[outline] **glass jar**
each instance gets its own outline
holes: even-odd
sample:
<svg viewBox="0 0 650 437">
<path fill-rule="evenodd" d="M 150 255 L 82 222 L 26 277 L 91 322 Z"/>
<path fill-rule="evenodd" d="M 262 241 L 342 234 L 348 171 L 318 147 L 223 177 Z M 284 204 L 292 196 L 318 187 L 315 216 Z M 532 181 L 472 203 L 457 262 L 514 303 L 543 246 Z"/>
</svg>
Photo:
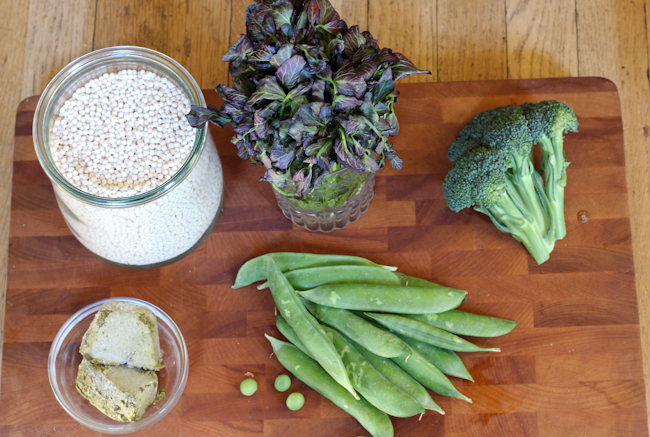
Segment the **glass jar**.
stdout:
<svg viewBox="0 0 650 437">
<path fill-rule="evenodd" d="M 168 56 L 146 48 L 122 46 L 95 51 L 79 58 L 64 68 L 49 84 L 41 97 L 35 112 L 33 127 L 34 144 L 39 162 L 52 182 L 57 201 L 67 225 L 79 241 L 94 254 L 111 263 L 126 267 L 151 268 L 174 262 L 192 252 L 210 232 L 220 212 L 223 196 L 223 171 L 216 147 L 208 128 L 195 130 L 195 139 L 189 155 L 176 174 L 149 191 L 129 197 L 99 197 L 83 191 L 71 184 L 61 173 L 53 160 L 49 140 L 52 124 L 64 102 L 70 98 L 76 89 L 106 73 L 114 73 L 126 69 L 150 71 L 167 78 L 178 86 L 193 105 L 205 107 L 206 102 L 199 86 L 184 68 Z"/>
<path fill-rule="evenodd" d="M 277 202 L 284 215 L 297 225 L 311 231 L 328 232 L 343 228 L 357 220 L 368 208 L 374 194 L 374 173 L 360 172 L 345 168 L 332 172 L 326 176 L 318 187 L 307 192 L 303 199 L 293 198 L 280 188 L 273 185 Z"/>
</svg>

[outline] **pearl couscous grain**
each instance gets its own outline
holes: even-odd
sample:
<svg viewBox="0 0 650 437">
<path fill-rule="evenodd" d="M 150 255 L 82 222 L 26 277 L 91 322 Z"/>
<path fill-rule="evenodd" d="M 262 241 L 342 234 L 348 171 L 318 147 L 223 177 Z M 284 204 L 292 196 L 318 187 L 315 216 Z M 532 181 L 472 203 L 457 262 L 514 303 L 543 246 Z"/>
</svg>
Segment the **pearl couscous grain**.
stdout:
<svg viewBox="0 0 650 437">
<path fill-rule="evenodd" d="M 76 91 L 61 107 L 51 129 L 50 138 L 52 157 L 61 174 L 77 188 L 94 196 L 112 198 L 129 197 L 150 191 L 175 175 L 190 155 L 196 133 L 183 117 L 190 109 L 190 102 L 181 89 L 167 78 L 147 71 L 123 70 L 116 73 L 108 73 L 90 81 Z M 188 251 L 207 231 L 217 214 L 223 196 L 223 177 L 221 163 L 212 137 L 207 130 L 207 139 L 203 152 L 191 173 L 171 191 L 153 201 L 131 207 L 112 208 L 96 206 L 83 202 L 55 185 L 55 193 L 67 223 L 77 238 L 91 251 L 108 260 L 122 264 L 143 266 L 167 261 Z"/>
<path fill-rule="evenodd" d="M 149 191 L 167 180 L 177 172 L 188 157 L 193 145 L 195 136 L 194 130 L 187 122 L 184 115 L 190 111 L 190 102 L 181 89 L 167 78 L 148 71 L 122 70 L 117 73 L 106 73 L 78 88 L 62 106 L 51 130 L 50 141 L 52 158 L 61 174 L 78 189 L 100 197 L 129 197 Z"/>
</svg>

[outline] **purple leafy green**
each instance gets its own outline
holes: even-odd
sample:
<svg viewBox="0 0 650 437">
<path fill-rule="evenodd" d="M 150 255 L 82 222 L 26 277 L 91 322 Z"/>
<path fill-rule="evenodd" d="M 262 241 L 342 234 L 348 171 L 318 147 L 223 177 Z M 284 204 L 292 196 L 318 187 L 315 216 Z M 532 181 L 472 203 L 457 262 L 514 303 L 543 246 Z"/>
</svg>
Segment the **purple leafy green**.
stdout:
<svg viewBox="0 0 650 437">
<path fill-rule="evenodd" d="M 307 63 L 303 57 L 299 55 L 294 55 L 280 66 L 275 73 L 275 75 L 286 88 L 291 89 L 296 86 L 301 76 L 301 73 Z"/>
<path fill-rule="evenodd" d="M 224 101 L 220 109 L 211 105 L 207 108 L 193 107 L 186 117 L 193 127 L 202 128 L 209 122 L 222 126 L 230 122 L 235 134 L 232 139 L 240 157 L 263 165 L 266 171 L 261 180 L 269 182 L 298 201 L 315 188 L 328 183 L 326 176 L 342 168 L 352 169 L 362 174 L 375 173 L 388 161 L 395 169 L 401 169 L 403 164 L 388 138 L 399 133 L 399 125 L 393 109 L 398 97 L 393 82 L 411 74 L 430 73 L 418 69 L 406 57 L 387 48 L 382 48 L 368 31 L 361 32 L 358 26 L 348 27 L 328 0 L 260 0 L 247 8 L 245 33 L 221 58 L 228 63 L 233 80 L 232 88 L 221 84 L 215 89 Z"/>
</svg>

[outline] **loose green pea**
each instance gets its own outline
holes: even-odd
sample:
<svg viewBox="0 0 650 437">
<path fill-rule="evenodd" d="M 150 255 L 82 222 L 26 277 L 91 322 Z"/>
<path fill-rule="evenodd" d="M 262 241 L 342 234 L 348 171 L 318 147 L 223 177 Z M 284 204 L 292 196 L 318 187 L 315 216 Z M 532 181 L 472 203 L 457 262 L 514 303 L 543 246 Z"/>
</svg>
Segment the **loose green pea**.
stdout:
<svg viewBox="0 0 650 437">
<path fill-rule="evenodd" d="M 289 409 L 293 411 L 296 411 L 302 408 L 305 402 L 304 396 L 301 393 L 295 392 L 289 395 L 286 401 L 286 404 Z"/>
<path fill-rule="evenodd" d="M 269 281 L 270 289 L 278 310 L 311 355 L 334 379 L 351 393 L 358 400 L 358 396 L 349 380 L 347 372 L 339 354 L 330 340 L 320 329 L 320 324 L 308 311 L 297 294 L 282 273 L 271 256 L 267 260 L 267 274 Z"/>
<path fill-rule="evenodd" d="M 246 396 L 250 396 L 254 394 L 257 390 L 258 386 L 255 380 L 250 378 L 246 378 L 248 379 L 243 380 L 240 385 L 240 390 L 242 394 Z"/>
<path fill-rule="evenodd" d="M 275 355 L 282 365 L 297 378 L 332 402 L 344 411 L 352 416 L 369 432 L 372 437 L 394 437 L 393 427 L 388 415 L 376 408 L 362 397 L 358 400 L 332 378 L 323 368 L 293 345 L 265 335 L 272 345 Z"/>
<path fill-rule="evenodd" d="M 288 390 L 289 389 L 291 384 L 291 380 L 289 376 L 288 375 L 282 374 L 277 377 L 274 384 L 276 390 L 280 392 L 284 392 Z"/>
</svg>

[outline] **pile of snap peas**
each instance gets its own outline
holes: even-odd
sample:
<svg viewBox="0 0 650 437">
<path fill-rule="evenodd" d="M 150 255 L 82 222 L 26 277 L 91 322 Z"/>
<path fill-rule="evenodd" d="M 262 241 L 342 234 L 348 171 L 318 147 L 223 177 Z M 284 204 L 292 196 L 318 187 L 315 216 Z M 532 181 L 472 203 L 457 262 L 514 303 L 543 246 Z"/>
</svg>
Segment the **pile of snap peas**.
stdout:
<svg viewBox="0 0 650 437">
<path fill-rule="evenodd" d="M 426 409 L 445 414 L 433 400 L 426 388 L 438 394 L 473 402 L 455 388 L 447 376 L 474 381 L 456 352 L 501 351 L 496 348 L 481 348 L 459 336 L 492 337 L 507 334 L 517 325 L 515 321 L 467 313 L 456 309 L 465 299 L 467 292 L 398 273 L 395 267 L 379 265 L 360 257 L 285 252 L 267 254 L 247 261 L 239 270 L 233 288 L 240 288 L 259 281 L 266 281 L 257 288 L 269 288 L 278 309 L 276 326 L 288 342 L 266 335 L 280 363 L 299 379 L 354 417 L 373 437 L 393 437 L 393 426 L 388 416 L 407 417 L 424 414 Z"/>
</svg>

